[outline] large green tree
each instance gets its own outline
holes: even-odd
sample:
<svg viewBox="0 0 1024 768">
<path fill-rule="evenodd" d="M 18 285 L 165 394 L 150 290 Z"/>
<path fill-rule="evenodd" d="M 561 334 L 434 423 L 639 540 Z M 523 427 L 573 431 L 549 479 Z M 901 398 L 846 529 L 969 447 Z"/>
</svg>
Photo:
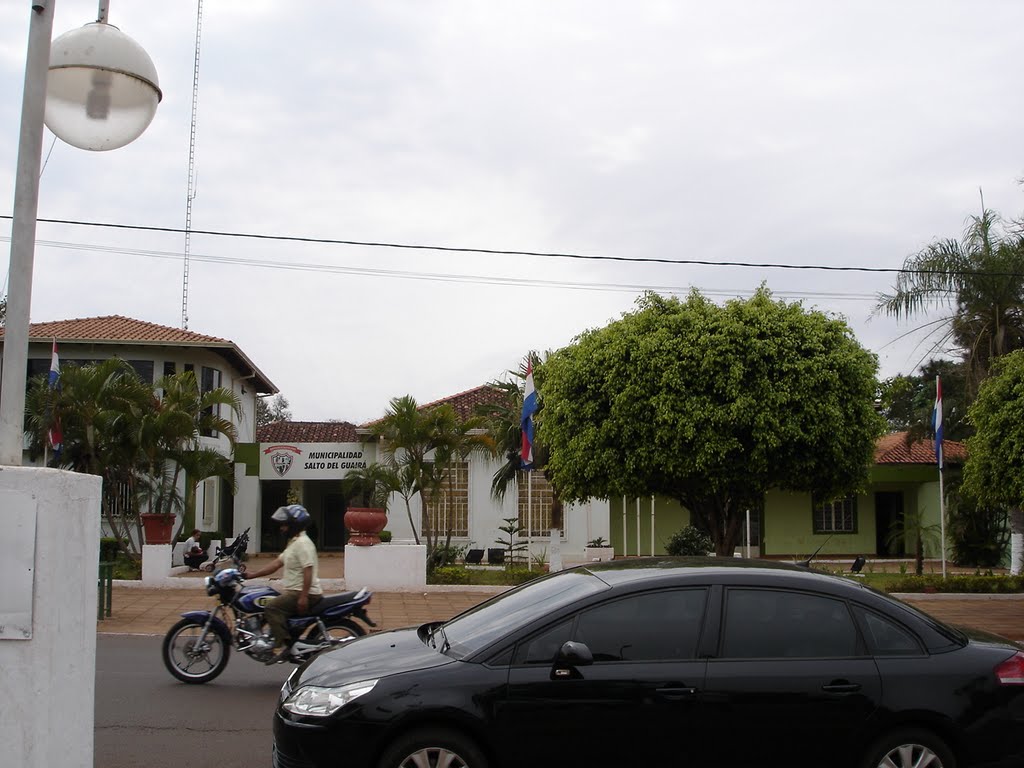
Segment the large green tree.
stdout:
<svg viewBox="0 0 1024 768">
<path fill-rule="evenodd" d="M 857 343 L 846 322 L 773 299 L 764 287 L 748 300 L 734 300 L 720 307 L 694 291 L 685 301 L 649 293 L 638 299 L 638 309 L 606 327 L 584 333 L 573 344 L 550 355 L 536 374 L 545 405 L 538 425 L 540 440 L 550 449 L 548 468 L 566 501 L 595 497 L 664 495 L 679 500 L 709 532 L 720 555 L 731 555 L 740 538 L 744 511 L 761 503 L 768 488 L 812 492 L 828 499 L 862 488 L 884 423 L 873 407 L 877 359 Z"/>
<path fill-rule="evenodd" d="M 1022 569 L 1022 550 L 1021 533 L 1024 529 L 1024 408 L 1024 351 L 1017 351 L 1003 357 L 993 365 L 992 374 L 982 385 L 977 398 L 969 409 L 969 416 L 976 429 L 975 435 L 967 440 L 968 458 L 964 471 L 964 491 L 984 505 L 994 506 L 1009 510 L 1011 529 L 1015 535 L 1012 548 L 1011 572 L 1018 575 Z"/>
</svg>

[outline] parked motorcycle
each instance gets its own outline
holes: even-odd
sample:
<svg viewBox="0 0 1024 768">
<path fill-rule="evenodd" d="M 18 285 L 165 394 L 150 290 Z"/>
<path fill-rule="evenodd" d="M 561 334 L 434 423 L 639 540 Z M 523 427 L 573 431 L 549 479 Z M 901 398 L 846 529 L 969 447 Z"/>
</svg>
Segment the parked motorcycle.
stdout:
<svg viewBox="0 0 1024 768">
<path fill-rule="evenodd" d="M 218 599 L 219 603 L 212 611 L 190 611 L 169 630 L 162 643 L 162 656 L 166 667 L 173 676 L 186 683 L 199 684 L 214 680 L 227 666 L 231 646 L 257 661 L 268 662 L 273 655 L 274 640 L 265 621 L 264 605 L 280 593 L 268 586 L 244 586 L 244 576 L 237 568 L 228 568 L 204 578 L 207 594 Z M 373 594 L 365 589 L 322 597 L 308 614 L 289 618 L 288 625 L 292 637 L 291 656 L 286 660 L 299 664 L 322 651 L 366 634 L 366 630 L 354 620 L 358 619 L 370 627 L 376 626 L 365 612 Z"/>
<path fill-rule="evenodd" d="M 250 528 L 246 528 L 232 543 L 223 547 L 217 547 L 215 557 L 202 567 L 208 572 L 212 572 L 229 559 L 243 575 L 246 570 L 244 559 L 249 541 L 249 532 Z"/>
</svg>

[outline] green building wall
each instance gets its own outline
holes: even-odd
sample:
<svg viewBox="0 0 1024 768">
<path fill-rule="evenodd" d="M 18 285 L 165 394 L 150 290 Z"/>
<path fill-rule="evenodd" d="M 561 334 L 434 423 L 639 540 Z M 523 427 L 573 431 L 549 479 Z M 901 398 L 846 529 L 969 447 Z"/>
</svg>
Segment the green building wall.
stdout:
<svg viewBox="0 0 1024 768">
<path fill-rule="evenodd" d="M 940 512 L 938 475 L 935 466 L 919 465 L 877 465 L 871 469 L 867 491 L 857 496 L 856 505 L 857 514 L 856 531 L 849 533 L 814 534 L 811 494 L 771 490 L 766 496 L 762 525 L 761 556 L 798 559 L 809 556 L 821 547 L 818 558 L 868 556 L 877 556 L 879 538 L 876 494 L 888 492 L 902 494 L 902 512 L 921 510 L 924 527 L 931 527 L 936 533 L 925 537 L 925 557 L 936 558 L 941 555 L 938 532 Z M 667 538 L 690 522 L 690 513 L 676 501 L 659 497 L 655 498 L 653 519 L 654 543 L 652 548 L 651 496 L 639 499 L 639 520 L 637 498 L 610 499 L 610 540 L 617 556 L 664 555 Z M 904 541 L 905 556 L 912 556 L 915 550 L 915 541 Z"/>
</svg>

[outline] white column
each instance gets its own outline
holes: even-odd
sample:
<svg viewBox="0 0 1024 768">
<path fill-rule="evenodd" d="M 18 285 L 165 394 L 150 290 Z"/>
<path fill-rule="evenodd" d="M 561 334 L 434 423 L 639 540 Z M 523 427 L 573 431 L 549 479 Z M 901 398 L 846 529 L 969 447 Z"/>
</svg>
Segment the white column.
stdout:
<svg viewBox="0 0 1024 768">
<path fill-rule="evenodd" d="M 0 742 L 3 746 L 2 764 L 24 768 L 94 768 L 95 670 L 101 479 L 97 476 L 31 467 L 0 467 L 0 495 L 5 509 L 34 508 L 36 521 L 32 597 L 31 639 L 0 639 Z"/>
</svg>

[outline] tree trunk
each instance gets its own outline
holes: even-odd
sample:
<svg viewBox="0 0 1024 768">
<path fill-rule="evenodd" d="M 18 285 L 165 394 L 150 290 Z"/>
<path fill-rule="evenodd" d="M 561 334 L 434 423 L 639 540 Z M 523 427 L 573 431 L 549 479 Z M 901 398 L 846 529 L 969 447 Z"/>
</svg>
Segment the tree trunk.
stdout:
<svg viewBox="0 0 1024 768">
<path fill-rule="evenodd" d="M 1011 537 L 1011 546 L 1010 575 L 1020 575 L 1024 569 L 1024 510 L 1020 506 L 1009 509 L 1009 514 Z"/>
</svg>

